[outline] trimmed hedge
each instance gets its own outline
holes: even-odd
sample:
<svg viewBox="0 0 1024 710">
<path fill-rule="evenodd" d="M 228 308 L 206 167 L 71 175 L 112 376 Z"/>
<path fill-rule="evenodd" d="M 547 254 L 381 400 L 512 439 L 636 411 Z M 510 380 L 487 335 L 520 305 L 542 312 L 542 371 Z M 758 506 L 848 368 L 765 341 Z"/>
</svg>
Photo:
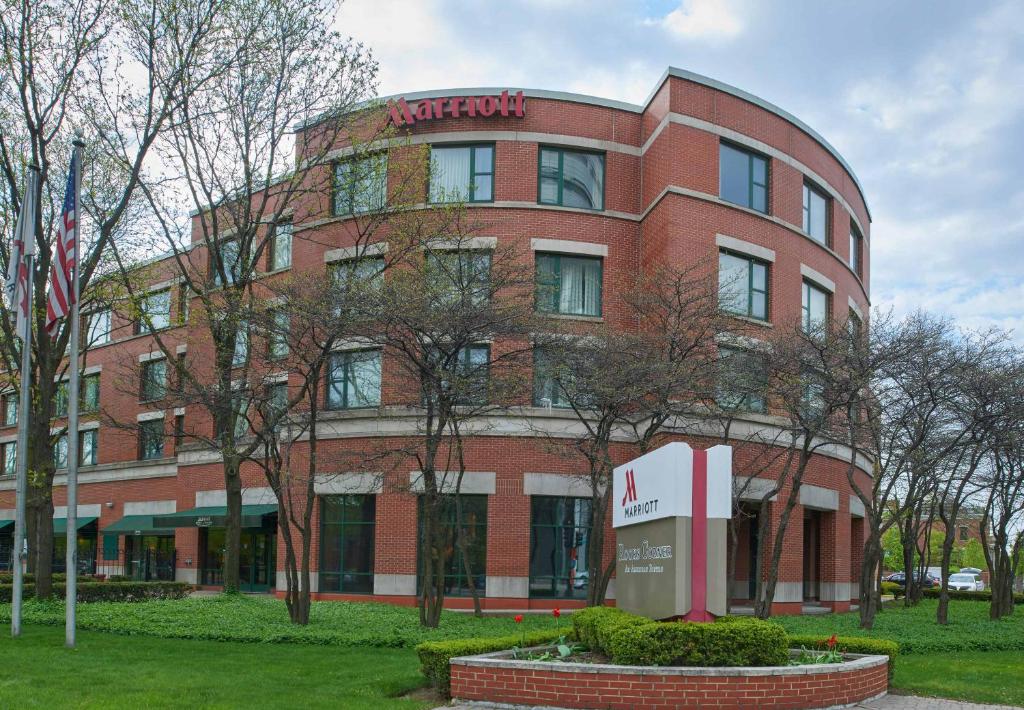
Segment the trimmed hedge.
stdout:
<svg viewBox="0 0 1024 710">
<path fill-rule="evenodd" d="M 899 599 L 905 595 L 905 588 L 902 586 L 894 582 L 883 581 L 881 584 L 881 593 L 884 595 L 892 595 L 895 599 Z"/>
<path fill-rule="evenodd" d="M 890 679 L 892 678 L 895 668 L 896 659 L 900 651 L 899 646 L 896 642 L 873 638 L 844 636 L 836 638 L 836 649 L 844 653 L 875 655 L 885 655 L 889 657 L 888 669 Z M 818 635 L 797 635 L 788 635 L 788 645 L 792 648 L 803 648 L 819 650 L 825 650 L 829 640 Z"/>
<path fill-rule="evenodd" d="M 180 599 L 186 597 L 193 589 L 192 585 L 179 582 L 97 582 L 87 581 L 77 584 L 77 601 L 82 602 L 137 602 L 168 599 Z M 12 585 L 0 583 L 0 603 L 12 602 Z M 53 593 L 55 598 L 62 598 L 67 594 L 64 581 L 53 584 Z M 24 597 L 28 598 L 34 595 L 34 584 L 26 583 L 23 588 Z"/>
<path fill-rule="evenodd" d="M 971 591 L 953 590 L 948 590 L 949 599 L 961 601 L 974 601 L 991 602 L 992 594 L 990 588 L 983 591 Z M 923 593 L 924 598 L 939 599 L 941 590 L 937 589 L 925 589 Z M 1024 604 L 1024 594 L 1016 593 L 1013 596 L 1015 604 Z"/>
<path fill-rule="evenodd" d="M 13 572 L 3 570 L 0 574 L 0 584 L 13 584 Z M 51 575 L 54 583 L 66 581 L 66 573 L 55 573 Z M 32 573 L 24 573 L 23 580 L 26 585 L 35 581 L 35 575 Z M 79 581 L 92 581 L 96 579 L 94 575 L 84 574 L 78 575 Z"/>
<path fill-rule="evenodd" d="M 739 666 L 758 666 L 787 665 L 789 658 L 785 630 L 777 624 L 751 618 L 731 617 L 724 623 L 704 624 L 681 622 L 657 622 L 613 608 L 597 607 L 576 611 L 572 617 L 578 638 L 586 645 L 609 656 L 613 663 L 626 665 Z"/>
<path fill-rule="evenodd" d="M 524 635 L 444 641 L 431 641 L 420 643 L 416 648 L 423 673 L 444 697 L 450 697 L 450 660 L 456 657 L 496 652 L 518 647 L 527 647 L 548 644 L 556 641 L 562 636 L 571 635 L 571 630 L 567 628 L 557 630 L 537 631 Z"/>
</svg>

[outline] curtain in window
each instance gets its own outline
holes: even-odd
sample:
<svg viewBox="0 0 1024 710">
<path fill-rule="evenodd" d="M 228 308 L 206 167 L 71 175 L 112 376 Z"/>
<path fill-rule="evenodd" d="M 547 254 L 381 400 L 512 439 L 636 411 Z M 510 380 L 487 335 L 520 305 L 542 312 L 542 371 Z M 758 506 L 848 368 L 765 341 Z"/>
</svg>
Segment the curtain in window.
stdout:
<svg viewBox="0 0 1024 710">
<path fill-rule="evenodd" d="M 561 287 L 559 312 L 567 314 L 588 315 L 600 315 L 601 270 L 599 260 L 562 257 L 560 262 L 561 278 Z"/>
<path fill-rule="evenodd" d="M 470 161 L 471 147 L 451 147 L 449 148 L 434 148 L 431 153 L 430 178 L 430 198 L 432 202 L 451 202 L 469 200 L 469 186 L 471 181 L 470 170 Z"/>
</svg>

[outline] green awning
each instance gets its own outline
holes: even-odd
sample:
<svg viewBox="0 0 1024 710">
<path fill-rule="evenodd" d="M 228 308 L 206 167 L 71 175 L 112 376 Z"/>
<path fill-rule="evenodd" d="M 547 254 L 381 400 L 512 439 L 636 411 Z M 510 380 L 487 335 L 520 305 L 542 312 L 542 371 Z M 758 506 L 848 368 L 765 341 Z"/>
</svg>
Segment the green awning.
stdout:
<svg viewBox="0 0 1024 710">
<path fill-rule="evenodd" d="M 67 518 L 54 518 L 53 523 L 53 530 L 55 534 L 66 534 L 67 530 Z M 76 519 L 76 529 L 79 530 L 96 521 L 98 517 L 92 516 L 81 516 Z"/>
<path fill-rule="evenodd" d="M 4 520 L 0 520 L 0 531 L 4 531 L 5 529 L 9 527 L 13 528 L 15 521 L 6 519 Z"/>
<path fill-rule="evenodd" d="M 162 528 L 179 527 L 222 527 L 226 526 L 227 506 L 212 506 L 210 507 L 199 507 L 184 511 L 171 514 L 153 516 L 153 525 Z M 275 503 L 264 505 L 243 505 L 241 512 L 242 517 L 241 526 L 245 528 L 259 528 L 268 527 L 265 517 L 277 513 L 278 507 Z"/>
<path fill-rule="evenodd" d="M 174 535 L 174 527 L 157 527 L 154 523 L 154 515 L 128 515 L 103 529 L 102 534 L 129 535 Z"/>
</svg>

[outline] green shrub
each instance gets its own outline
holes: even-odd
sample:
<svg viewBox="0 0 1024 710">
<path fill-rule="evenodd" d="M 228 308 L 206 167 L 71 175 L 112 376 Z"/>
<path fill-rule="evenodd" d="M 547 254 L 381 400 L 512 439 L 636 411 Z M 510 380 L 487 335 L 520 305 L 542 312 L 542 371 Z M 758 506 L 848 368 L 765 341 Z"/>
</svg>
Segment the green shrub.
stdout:
<svg viewBox="0 0 1024 710">
<path fill-rule="evenodd" d="M 990 588 L 983 591 L 969 591 L 953 590 L 948 590 L 949 599 L 963 601 L 974 601 L 991 602 L 992 594 Z M 923 590 L 923 597 L 937 600 L 940 596 L 940 590 L 936 588 Z M 1024 604 L 1024 594 L 1018 593 L 1013 595 L 1015 604 Z"/>
<path fill-rule="evenodd" d="M 582 643 L 592 649 L 597 650 L 601 648 L 597 638 L 597 626 L 607 620 L 620 619 L 627 613 L 618 608 L 602 606 L 603 607 L 589 607 L 577 610 L 572 615 L 571 619 L 577 639 Z"/>
<path fill-rule="evenodd" d="M 900 651 L 899 645 L 893 641 L 863 637 L 837 636 L 835 648 L 844 653 L 875 655 L 885 655 L 889 657 L 888 667 L 890 679 L 893 674 L 897 657 Z M 827 649 L 829 639 L 818 635 L 788 635 L 788 644 L 790 648 L 803 648 L 819 650 Z"/>
<path fill-rule="evenodd" d="M 680 622 L 650 622 L 638 625 L 624 625 L 611 636 L 607 650 L 613 663 L 626 665 L 737 666 L 762 666 L 785 665 L 789 659 L 786 635 L 782 627 L 773 623 L 751 618 L 719 624 Z"/>
<path fill-rule="evenodd" d="M 421 670 L 435 688 L 445 697 L 450 696 L 450 659 L 457 657 L 502 651 L 517 647 L 538 646 L 556 641 L 562 636 L 572 635 L 567 627 L 559 630 L 537 631 L 521 635 L 492 638 L 479 638 L 459 640 L 423 642 L 415 647 L 421 664 Z"/>
<path fill-rule="evenodd" d="M 0 574 L 0 584 L 13 584 L 13 572 L 9 571 L 2 571 Z M 62 573 L 55 573 L 51 575 L 54 583 L 66 581 L 66 574 Z M 24 573 L 23 578 L 24 584 L 33 583 L 35 580 L 35 575 L 32 573 Z M 91 581 L 97 578 L 93 575 L 85 575 L 81 574 L 77 577 L 81 581 Z"/>
<path fill-rule="evenodd" d="M 192 589 L 192 585 L 178 582 L 103 582 L 85 581 L 77 584 L 77 601 L 82 602 L 136 602 L 167 599 L 180 599 L 186 597 Z M 10 602 L 12 595 L 12 584 L 0 584 L 0 602 Z M 64 581 L 53 584 L 53 595 L 58 598 L 62 598 L 67 594 Z M 23 588 L 24 597 L 28 598 L 34 595 L 34 584 L 26 583 Z"/>
<path fill-rule="evenodd" d="M 892 595 L 896 600 L 905 595 L 905 588 L 894 582 L 883 581 L 881 584 L 881 593 L 884 595 Z"/>
</svg>

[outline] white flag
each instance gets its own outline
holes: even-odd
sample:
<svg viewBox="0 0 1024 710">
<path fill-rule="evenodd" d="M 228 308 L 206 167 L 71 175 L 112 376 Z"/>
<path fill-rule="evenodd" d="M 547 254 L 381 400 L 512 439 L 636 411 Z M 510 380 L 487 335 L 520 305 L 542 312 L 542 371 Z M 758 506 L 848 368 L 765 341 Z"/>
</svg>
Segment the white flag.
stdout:
<svg viewBox="0 0 1024 710">
<path fill-rule="evenodd" d="M 26 257 L 35 254 L 34 226 L 35 220 L 34 204 L 35 186 L 35 174 L 33 170 L 27 179 L 21 207 L 12 241 L 6 284 L 10 307 L 16 311 L 17 315 L 16 335 L 25 342 L 30 324 L 28 309 L 28 290 L 31 286 L 29 279 L 28 267 L 25 261 Z"/>
</svg>

